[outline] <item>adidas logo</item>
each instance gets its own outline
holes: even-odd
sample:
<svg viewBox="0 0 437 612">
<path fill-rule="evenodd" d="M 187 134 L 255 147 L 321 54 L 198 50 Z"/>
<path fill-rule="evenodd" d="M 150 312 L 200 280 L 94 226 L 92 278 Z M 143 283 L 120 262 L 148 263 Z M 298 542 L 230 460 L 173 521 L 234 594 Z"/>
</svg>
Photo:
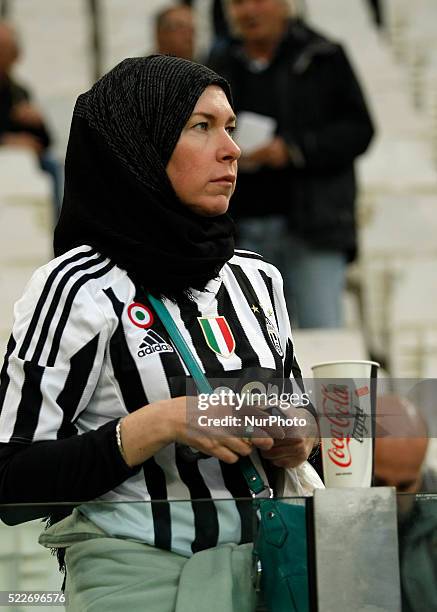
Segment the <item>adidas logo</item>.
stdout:
<svg viewBox="0 0 437 612">
<path fill-rule="evenodd" d="M 170 352 L 174 352 L 173 347 L 163 340 L 163 338 L 153 330 L 149 330 L 144 338 L 142 343 L 139 347 L 138 356 L 143 357 L 156 353 Z"/>
</svg>

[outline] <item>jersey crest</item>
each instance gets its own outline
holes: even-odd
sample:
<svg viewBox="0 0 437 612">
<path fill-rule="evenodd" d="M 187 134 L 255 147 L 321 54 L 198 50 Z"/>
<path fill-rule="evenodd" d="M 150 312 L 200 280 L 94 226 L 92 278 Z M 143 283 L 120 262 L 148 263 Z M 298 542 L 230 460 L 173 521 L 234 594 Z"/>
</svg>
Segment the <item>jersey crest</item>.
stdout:
<svg viewBox="0 0 437 612">
<path fill-rule="evenodd" d="M 198 320 L 209 348 L 214 352 L 219 355 L 226 358 L 230 357 L 234 353 L 235 347 L 235 340 L 225 316 L 218 316 L 216 317 L 198 317 Z"/>
</svg>

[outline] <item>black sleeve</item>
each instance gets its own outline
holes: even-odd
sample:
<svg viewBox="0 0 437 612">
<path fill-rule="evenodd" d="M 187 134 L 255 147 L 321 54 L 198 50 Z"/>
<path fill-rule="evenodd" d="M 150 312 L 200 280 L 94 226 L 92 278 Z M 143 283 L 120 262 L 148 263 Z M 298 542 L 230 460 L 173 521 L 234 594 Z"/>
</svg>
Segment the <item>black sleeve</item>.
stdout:
<svg viewBox="0 0 437 612">
<path fill-rule="evenodd" d="M 289 385 L 286 390 L 289 393 L 294 393 L 293 382 L 297 384 L 301 395 L 306 393 L 304 381 L 301 370 L 295 355 L 293 344 L 291 338 L 288 338 L 286 348 L 284 367 L 284 381 Z M 316 409 L 309 399 L 309 403 L 306 405 L 299 406 L 300 409 L 307 409 L 318 421 L 318 417 Z"/>
<path fill-rule="evenodd" d="M 25 123 L 10 122 L 8 126 L 7 131 L 13 133 L 25 133 L 30 135 L 36 138 L 44 149 L 46 149 L 50 146 L 51 142 L 51 137 L 46 127 L 43 123 L 39 127 L 23 124 Z"/>
<path fill-rule="evenodd" d="M 11 101 L 13 106 L 20 103 L 25 102 L 31 103 L 31 95 L 29 90 L 15 82 L 16 81 L 11 81 L 10 83 Z"/>
<path fill-rule="evenodd" d="M 330 120 L 325 123 L 322 128 L 316 131 L 305 131 L 300 134 L 281 134 L 290 145 L 297 145 L 302 154 L 305 161 L 305 167 L 312 169 L 342 168 L 353 162 L 355 158 L 365 152 L 369 145 L 374 134 L 374 126 L 362 91 L 349 61 L 342 47 L 338 46 L 337 51 L 331 56 L 319 58 L 319 62 L 324 62 L 324 76 L 319 85 L 327 91 L 331 91 L 336 100 L 335 109 Z"/>
<path fill-rule="evenodd" d="M 6 131 L 14 133 L 26 133 L 35 137 L 45 149 L 51 145 L 52 139 L 47 126 L 44 122 L 40 126 L 28 125 L 24 123 L 20 123 L 10 120 Z M 12 104 L 14 105 L 25 102 L 32 104 L 32 97 L 30 91 L 14 82 L 12 85 Z"/>
<path fill-rule="evenodd" d="M 25 503 L 78 502 L 91 500 L 111 490 L 139 471 L 139 467 L 131 468 L 124 461 L 117 446 L 115 428 L 118 420 L 114 420 L 96 430 L 80 435 L 76 435 L 66 439 L 37 442 L 30 444 L 9 443 L 0 445 L 0 503 Z"/>
<path fill-rule="evenodd" d="M 209 51 L 205 60 L 205 65 L 216 72 L 221 76 L 228 80 L 231 84 L 231 86 L 234 86 L 230 57 L 231 48 L 229 40 L 218 47 L 212 47 Z"/>
<path fill-rule="evenodd" d="M 112 329 L 84 284 L 77 292 L 61 335 L 56 335 L 58 324 L 56 317 L 52 318 L 47 328 L 36 323 L 46 301 L 54 273 L 63 274 L 63 267 L 44 267 L 36 272 L 29 283 L 23 296 L 15 305 L 15 321 L 0 376 L 0 503 L 73 502 L 91 500 L 111 490 L 137 472 L 126 465 L 118 449 L 115 430 L 117 418 L 92 431 L 78 435 L 74 422 L 88 405 L 97 387 L 105 360 L 107 343 Z M 75 253 L 89 262 L 89 247 Z M 102 262 L 97 258 L 96 269 L 107 270 L 106 259 Z M 69 291 L 68 285 L 59 284 L 67 296 Z M 77 274 L 82 278 L 79 264 Z"/>
<path fill-rule="evenodd" d="M 288 377 L 291 373 L 298 385 L 301 393 L 305 393 L 305 388 L 304 381 L 300 367 L 295 357 L 292 343 L 290 338 L 287 343 L 286 357 L 284 367 L 284 378 Z M 308 459 L 309 462 L 314 468 L 322 480 L 324 479 L 322 462 L 319 443 L 313 450 Z M 319 420 L 317 410 L 313 403 L 309 399 L 309 404 L 305 406 L 300 406 L 299 409 L 305 410 L 309 411 L 319 425 Z"/>
</svg>

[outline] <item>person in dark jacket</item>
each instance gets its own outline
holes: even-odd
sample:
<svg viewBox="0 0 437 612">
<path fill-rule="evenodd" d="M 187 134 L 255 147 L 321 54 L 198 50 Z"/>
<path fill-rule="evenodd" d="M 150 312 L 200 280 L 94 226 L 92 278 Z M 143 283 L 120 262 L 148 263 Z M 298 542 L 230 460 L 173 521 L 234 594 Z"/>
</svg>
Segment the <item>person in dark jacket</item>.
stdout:
<svg viewBox="0 0 437 612">
<path fill-rule="evenodd" d="M 24 147 L 37 155 L 41 169 L 49 174 L 53 185 L 54 216 L 56 220 L 60 210 L 62 198 L 62 181 L 60 165 L 50 152 L 51 137 L 43 117 L 41 113 L 34 103 L 30 91 L 15 80 L 12 74 L 14 66 L 20 55 L 20 48 L 15 30 L 6 22 L 0 20 L 0 146 Z"/>
<path fill-rule="evenodd" d="M 19 48 L 15 32 L 6 22 L 0 22 L 0 145 L 11 144 L 17 146 L 25 146 L 40 154 L 50 145 L 50 137 L 44 123 L 42 116 L 31 101 L 31 97 L 29 91 L 14 80 L 11 75 L 12 68 L 19 56 Z"/>
<path fill-rule="evenodd" d="M 227 40 L 230 34 L 228 21 L 225 15 L 224 4 L 225 0 L 209 0 L 210 4 L 210 12 L 213 29 L 214 40 L 213 44 Z M 189 6 L 195 9 L 196 5 L 199 0 L 181 0 L 181 4 L 184 5 Z M 205 2 L 205 0 L 200 0 L 201 2 Z"/>
<path fill-rule="evenodd" d="M 248 114 L 263 122 L 268 118 L 273 126 L 270 138 L 255 149 L 249 149 L 241 141 L 240 181 L 233 199 L 232 214 L 238 222 L 240 233 L 239 247 L 260 252 L 281 269 L 285 278 L 286 292 L 290 310 L 296 313 L 299 327 L 337 327 L 342 325 L 341 299 L 347 262 L 352 261 L 356 254 L 355 204 L 356 190 L 354 162 L 369 146 L 374 130 L 364 97 L 343 47 L 311 29 L 301 20 L 294 17 L 287 0 L 228 0 L 229 17 L 238 37 L 211 53 L 208 64 L 230 81 L 241 126 Z"/>
<path fill-rule="evenodd" d="M 396 487 L 398 493 L 404 493 L 397 497 L 399 550 L 402 602 L 402 612 L 419 612 L 437 609 L 437 499 L 429 494 L 437 494 L 437 471 L 427 463 L 430 435 L 428 424 L 423 417 L 419 408 L 405 397 L 394 395 L 378 396 L 376 416 L 375 471 L 375 485 Z"/>
</svg>

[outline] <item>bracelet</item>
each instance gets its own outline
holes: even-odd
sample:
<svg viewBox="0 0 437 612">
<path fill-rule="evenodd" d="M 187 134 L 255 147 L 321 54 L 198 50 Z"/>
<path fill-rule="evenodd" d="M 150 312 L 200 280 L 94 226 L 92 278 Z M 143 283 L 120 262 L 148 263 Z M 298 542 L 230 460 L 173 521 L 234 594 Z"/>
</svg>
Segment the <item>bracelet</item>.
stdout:
<svg viewBox="0 0 437 612">
<path fill-rule="evenodd" d="M 118 421 L 118 422 L 116 426 L 116 439 L 118 448 L 121 455 L 125 463 L 128 465 L 125 453 L 123 448 L 121 436 L 121 423 L 124 417 Z"/>
</svg>

